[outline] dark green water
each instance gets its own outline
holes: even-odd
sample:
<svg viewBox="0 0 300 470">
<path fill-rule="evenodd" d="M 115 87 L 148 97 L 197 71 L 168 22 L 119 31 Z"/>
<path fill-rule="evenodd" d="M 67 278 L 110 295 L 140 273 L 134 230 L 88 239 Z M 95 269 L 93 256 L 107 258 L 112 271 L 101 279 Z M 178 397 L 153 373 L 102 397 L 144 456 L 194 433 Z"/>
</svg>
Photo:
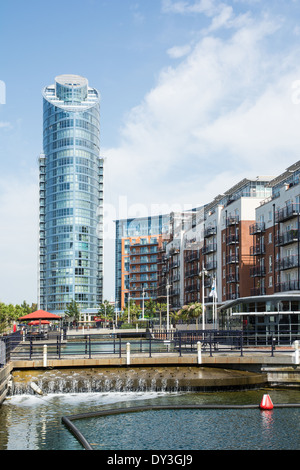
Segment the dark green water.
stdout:
<svg viewBox="0 0 300 470">
<path fill-rule="evenodd" d="M 259 409 L 199 410 L 177 410 L 149 411 L 141 413 L 128 414 L 78 420 L 76 424 L 95 450 L 252 450 L 300 450 L 300 408 L 275 408 L 271 411 L 263 411 Z M 65 394 L 51 394 L 42 397 L 31 395 L 13 396 L 0 407 L 0 450 L 82 450 L 81 446 L 61 422 L 62 416 L 120 407 L 140 406 L 146 404 L 220 404 L 231 405 L 250 404 L 259 405 L 264 393 L 269 393 L 274 404 L 287 403 L 300 403 L 300 391 L 290 390 L 272 390 L 206 393 L 124 392 Z"/>
</svg>

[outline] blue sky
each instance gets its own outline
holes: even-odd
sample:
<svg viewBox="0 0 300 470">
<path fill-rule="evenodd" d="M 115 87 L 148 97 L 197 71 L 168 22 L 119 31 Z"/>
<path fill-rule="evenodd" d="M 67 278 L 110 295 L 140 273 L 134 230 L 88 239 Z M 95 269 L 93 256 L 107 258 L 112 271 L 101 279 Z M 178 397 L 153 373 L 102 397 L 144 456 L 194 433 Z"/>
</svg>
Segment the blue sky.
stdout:
<svg viewBox="0 0 300 470">
<path fill-rule="evenodd" d="M 101 94 L 101 136 L 102 154 L 105 159 L 105 297 L 112 298 L 114 291 L 113 219 L 126 216 L 136 216 L 195 206 L 206 203 L 245 177 L 277 174 L 299 159 L 300 97 L 300 8 L 299 1 L 220 0 L 54 0 L 50 3 L 39 0 L 1 0 L 0 5 L 0 79 L 6 85 L 6 101 L 0 107 L 0 301 L 16 303 L 36 301 L 38 244 L 37 185 L 38 181 L 37 158 L 42 148 L 42 88 L 54 82 L 54 76 L 65 73 L 83 74 Z"/>
</svg>

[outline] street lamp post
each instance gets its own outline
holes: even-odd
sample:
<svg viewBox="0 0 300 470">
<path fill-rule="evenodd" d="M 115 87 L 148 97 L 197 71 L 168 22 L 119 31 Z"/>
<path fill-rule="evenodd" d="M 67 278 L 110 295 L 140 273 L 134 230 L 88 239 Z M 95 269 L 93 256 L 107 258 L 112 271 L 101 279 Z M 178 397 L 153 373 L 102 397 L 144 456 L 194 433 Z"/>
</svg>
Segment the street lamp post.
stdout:
<svg viewBox="0 0 300 470">
<path fill-rule="evenodd" d="M 169 330 L 169 290 L 171 286 L 170 286 L 168 282 L 166 287 L 167 291 L 167 333 Z"/>
<path fill-rule="evenodd" d="M 128 324 L 130 324 L 130 293 L 129 291 L 128 298 Z"/>
<path fill-rule="evenodd" d="M 204 263 L 203 262 L 202 269 L 202 270 L 200 274 L 202 279 L 202 329 L 205 330 L 205 294 L 204 290 L 205 286 L 205 276 L 208 274 L 204 267 Z"/>
<path fill-rule="evenodd" d="M 143 296 L 142 305 L 142 318 L 144 321 L 144 305 L 145 293 L 144 288 L 143 286 L 142 298 Z"/>
</svg>

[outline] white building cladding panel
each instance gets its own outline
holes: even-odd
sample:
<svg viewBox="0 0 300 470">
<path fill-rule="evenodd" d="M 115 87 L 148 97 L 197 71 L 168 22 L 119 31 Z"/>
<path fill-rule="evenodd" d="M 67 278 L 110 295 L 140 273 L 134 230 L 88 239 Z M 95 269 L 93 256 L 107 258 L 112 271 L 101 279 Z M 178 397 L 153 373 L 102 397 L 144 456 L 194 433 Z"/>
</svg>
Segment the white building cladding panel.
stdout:
<svg viewBox="0 0 300 470">
<path fill-rule="evenodd" d="M 40 158 L 40 256 L 39 279 L 39 307 L 53 312 L 64 312 L 68 304 L 73 299 L 78 302 L 82 311 L 95 308 L 102 300 L 102 258 L 103 254 L 102 227 L 103 187 L 103 161 L 100 157 L 100 97 L 98 91 L 89 87 L 87 79 L 74 75 L 63 75 L 55 78 L 55 84 L 43 89 L 43 154 Z"/>
</svg>

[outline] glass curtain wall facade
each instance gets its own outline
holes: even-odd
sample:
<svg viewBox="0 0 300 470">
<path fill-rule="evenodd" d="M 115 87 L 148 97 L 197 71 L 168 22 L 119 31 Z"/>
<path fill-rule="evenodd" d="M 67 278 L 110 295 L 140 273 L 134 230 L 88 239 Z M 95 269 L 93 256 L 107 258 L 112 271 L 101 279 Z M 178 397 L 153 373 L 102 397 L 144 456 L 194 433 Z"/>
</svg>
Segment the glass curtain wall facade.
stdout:
<svg viewBox="0 0 300 470">
<path fill-rule="evenodd" d="M 82 312 L 94 309 L 102 302 L 103 262 L 103 241 L 102 228 L 103 206 L 103 160 L 100 156 L 100 96 L 97 90 L 89 87 L 87 79 L 74 75 L 63 75 L 55 78 L 55 84 L 44 88 L 43 93 L 43 153 L 39 158 L 40 181 L 40 229 L 39 278 L 39 308 L 56 313 L 63 313 L 70 302 L 74 299 L 79 305 Z"/>
</svg>

